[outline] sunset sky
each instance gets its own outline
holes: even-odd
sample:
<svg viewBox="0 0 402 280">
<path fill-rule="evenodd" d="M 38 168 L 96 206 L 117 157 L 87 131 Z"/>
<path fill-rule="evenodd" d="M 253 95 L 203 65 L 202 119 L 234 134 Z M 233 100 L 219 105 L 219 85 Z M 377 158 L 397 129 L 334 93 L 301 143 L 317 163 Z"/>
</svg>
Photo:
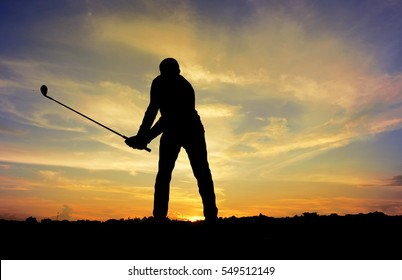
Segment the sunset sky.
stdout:
<svg viewBox="0 0 402 280">
<path fill-rule="evenodd" d="M 393 0 L 341 1 L 324 0 L 242 1 L 237 0 L 215 1 L 24 1 L 2 0 L 0 7 L 0 219 L 24 219 L 28 217 L 76 220 L 80 219 L 103 220 L 152 216 L 153 186 L 157 170 L 159 137 L 150 144 L 151 153 L 129 148 L 120 137 L 41 96 L 39 89 L 45 83 L 49 89 L 48 95 L 128 137 L 136 134 L 149 100 L 150 82 L 159 74 L 158 65 L 165 57 L 175 57 L 180 64 L 182 73 L 192 84 L 196 93 L 196 107 L 205 126 L 209 160 L 215 186 L 220 217 L 264 215 L 276 217 L 294 216 L 307 212 L 348 214 L 381 211 L 390 215 L 402 215 L 402 1 Z M 173 174 L 169 214 L 172 219 L 202 219 L 202 204 L 186 153 L 182 149 Z"/>
</svg>

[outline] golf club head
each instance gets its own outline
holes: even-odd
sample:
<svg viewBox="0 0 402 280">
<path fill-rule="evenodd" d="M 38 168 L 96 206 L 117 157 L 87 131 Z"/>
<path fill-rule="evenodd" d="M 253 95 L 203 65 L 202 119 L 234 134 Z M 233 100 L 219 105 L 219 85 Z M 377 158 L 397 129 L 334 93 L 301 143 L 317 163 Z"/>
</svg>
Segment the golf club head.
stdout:
<svg viewBox="0 0 402 280">
<path fill-rule="evenodd" d="M 40 90 L 42 94 L 42 95 L 46 97 L 47 95 L 48 89 L 46 85 L 42 85 L 40 88 Z"/>
</svg>

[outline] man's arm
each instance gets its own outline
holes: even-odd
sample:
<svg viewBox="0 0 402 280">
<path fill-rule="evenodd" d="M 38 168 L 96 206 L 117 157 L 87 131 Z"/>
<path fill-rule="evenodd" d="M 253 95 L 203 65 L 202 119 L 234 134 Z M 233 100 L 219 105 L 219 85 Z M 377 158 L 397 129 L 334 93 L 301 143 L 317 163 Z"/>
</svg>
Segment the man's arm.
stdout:
<svg viewBox="0 0 402 280">
<path fill-rule="evenodd" d="M 124 142 L 131 147 L 137 149 L 145 149 L 150 142 L 155 138 L 162 133 L 163 129 L 161 118 L 156 122 L 154 126 L 152 126 L 158 112 L 159 108 L 159 104 L 157 88 L 155 85 L 155 81 L 154 80 L 151 86 L 150 98 L 150 102 L 145 113 L 137 135 L 129 138 Z"/>
<path fill-rule="evenodd" d="M 151 141 L 162 133 L 163 133 L 163 125 L 162 118 L 159 118 L 157 122 L 153 125 L 146 137 L 142 137 L 137 135 L 129 138 L 125 140 L 125 143 L 132 148 L 141 150 L 147 148 L 147 146 Z"/>
<path fill-rule="evenodd" d="M 162 118 L 159 118 L 157 122 L 152 126 L 148 135 L 148 143 L 149 143 L 154 139 L 160 135 L 162 132 L 163 134 L 163 123 Z"/>
<path fill-rule="evenodd" d="M 150 97 L 150 102 L 145 113 L 137 135 L 137 136 L 142 137 L 148 138 L 148 136 L 147 136 L 150 132 L 153 123 L 155 119 L 159 109 L 159 102 L 158 97 L 157 86 L 155 85 L 155 81 L 153 81 L 151 86 Z"/>
</svg>

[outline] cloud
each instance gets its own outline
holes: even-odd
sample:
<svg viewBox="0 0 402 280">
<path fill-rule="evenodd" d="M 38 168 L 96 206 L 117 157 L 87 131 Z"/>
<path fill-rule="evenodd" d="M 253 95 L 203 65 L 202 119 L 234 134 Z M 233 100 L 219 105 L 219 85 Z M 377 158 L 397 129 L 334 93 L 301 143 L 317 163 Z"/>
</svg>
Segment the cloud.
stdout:
<svg viewBox="0 0 402 280">
<path fill-rule="evenodd" d="M 228 104 L 210 103 L 208 104 L 204 104 L 197 106 L 197 111 L 198 111 L 200 115 L 202 115 L 204 119 L 207 119 L 212 118 L 215 122 L 217 119 L 221 119 L 234 118 L 239 117 L 239 111 L 241 111 L 241 107 L 239 106 L 233 106 Z"/>
<path fill-rule="evenodd" d="M 63 205 L 62 209 L 58 212 L 56 219 L 59 220 L 71 220 L 72 218 L 73 210 L 70 206 L 66 205 Z"/>
<path fill-rule="evenodd" d="M 395 176 L 388 180 L 390 182 L 386 185 L 389 186 L 402 186 L 402 175 L 399 175 Z"/>
<path fill-rule="evenodd" d="M 391 201 L 387 202 L 382 203 L 384 204 L 377 205 L 373 205 L 371 212 L 378 211 L 380 211 L 388 214 L 389 215 L 396 215 L 400 216 L 402 211 L 402 201 Z"/>
<path fill-rule="evenodd" d="M 7 164 L 0 164 L 0 170 L 7 170 L 13 167 L 10 166 L 12 165 Z"/>
</svg>

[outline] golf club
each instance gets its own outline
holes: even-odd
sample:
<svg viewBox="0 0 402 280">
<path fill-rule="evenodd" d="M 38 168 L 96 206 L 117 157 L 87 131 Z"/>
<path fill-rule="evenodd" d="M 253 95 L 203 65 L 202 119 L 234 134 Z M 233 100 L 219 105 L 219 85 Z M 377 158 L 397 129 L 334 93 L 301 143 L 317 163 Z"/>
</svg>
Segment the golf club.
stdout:
<svg viewBox="0 0 402 280">
<path fill-rule="evenodd" d="M 72 111 L 93 122 L 114 133 L 125 139 L 128 139 L 128 137 L 119 133 L 112 129 L 102 124 L 83 114 L 60 102 L 51 97 L 47 95 L 48 89 L 46 85 L 42 85 L 40 88 L 40 90 L 43 96 L 55 102 Z M 147 150 L 145 151 L 151 152 L 151 149 L 147 147 L 143 149 Z"/>
</svg>

